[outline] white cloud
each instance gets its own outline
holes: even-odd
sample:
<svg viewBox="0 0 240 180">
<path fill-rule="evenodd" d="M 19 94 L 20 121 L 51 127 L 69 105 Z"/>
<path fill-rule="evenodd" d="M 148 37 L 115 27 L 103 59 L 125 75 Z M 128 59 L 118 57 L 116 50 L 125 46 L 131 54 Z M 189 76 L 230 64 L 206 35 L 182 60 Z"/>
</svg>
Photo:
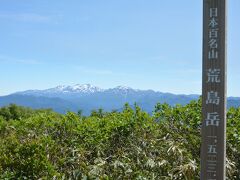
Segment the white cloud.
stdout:
<svg viewBox="0 0 240 180">
<path fill-rule="evenodd" d="M 42 64 L 43 63 L 39 61 L 34 59 L 21 59 L 7 56 L 1 55 L 0 56 L 0 62 L 14 63 L 21 64 L 36 65 Z"/>
</svg>

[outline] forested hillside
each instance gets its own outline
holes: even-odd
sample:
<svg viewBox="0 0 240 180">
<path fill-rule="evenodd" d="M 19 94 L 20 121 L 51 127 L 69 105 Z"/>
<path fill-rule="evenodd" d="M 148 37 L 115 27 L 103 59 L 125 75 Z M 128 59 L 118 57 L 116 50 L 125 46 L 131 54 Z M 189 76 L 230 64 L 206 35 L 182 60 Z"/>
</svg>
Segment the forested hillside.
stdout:
<svg viewBox="0 0 240 180">
<path fill-rule="evenodd" d="M 200 151 L 201 101 L 194 101 L 184 106 L 179 105 L 172 107 L 167 104 L 157 104 L 151 115 L 141 110 L 137 105 L 133 108 L 126 104 L 121 112 L 114 111 L 105 113 L 103 109 L 92 111 L 91 115 L 87 117 L 83 116 L 81 112 L 75 113 L 69 112 L 64 115 L 56 113 L 50 110 L 34 110 L 14 105 L 7 106 L 0 109 L 0 179 L 116 179 L 185 179 L 190 180 L 195 179 L 199 179 L 200 165 Z M 228 111 L 227 134 L 227 176 L 231 179 L 240 179 L 240 108 L 230 108 Z"/>
</svg>

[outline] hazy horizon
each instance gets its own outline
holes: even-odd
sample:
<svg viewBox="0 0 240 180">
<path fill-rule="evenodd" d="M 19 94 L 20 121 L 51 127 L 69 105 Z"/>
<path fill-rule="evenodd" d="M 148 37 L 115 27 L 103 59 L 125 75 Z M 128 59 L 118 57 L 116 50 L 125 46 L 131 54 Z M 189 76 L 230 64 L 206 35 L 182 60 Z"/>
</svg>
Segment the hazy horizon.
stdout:
<svg viewBox="0 0 240 180">
<path fill-rule="evenodd" d="M 142 0 L 126 1 L 128 0 L 114 1 L 107 0 L 103 2 L 95 0 L 91 1 L 82 1 L 74 0 L 70 1 L 44 0 L 33 1 L 3 0 L 0 3 L 0 21 L 1 25 L 0 34 L 0 81 L 1 85 L 0 96 L 31 89 L 46 89 L 60 85 L 91 84 L 103 88 L 110 88 L 121 85 L 143 90 L 150 89 L 157 91 L 178 94 L 201 94 L 202 82 L 202 1 L 162 1 L 154 0 L 150 1 Z M 239 45 L 240 39 L 240 24 L 235 21 L 240 17 L 240 1 L 229 0 L 228 7 L 228 96 L 240 97 L 240 77 L 239 73 L 240 61 Z"/>
</svg>

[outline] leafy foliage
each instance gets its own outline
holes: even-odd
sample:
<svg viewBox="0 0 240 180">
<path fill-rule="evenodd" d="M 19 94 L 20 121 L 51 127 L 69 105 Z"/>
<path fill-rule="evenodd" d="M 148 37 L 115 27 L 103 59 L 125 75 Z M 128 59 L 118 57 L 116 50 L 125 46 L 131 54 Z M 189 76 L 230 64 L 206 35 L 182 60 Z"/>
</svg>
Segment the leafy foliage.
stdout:
<svg viewBox="0 0 240 180">
<path fill-rule="evenodd" d="M 142 111 L 137 105 L 133 108 L 126 104 L 122 112 L 106 112 L 102 109 L 92 112 L 89 117 L 84 117 L 80 110 L 77 114 L 70 112 L 64 115 L 58 114 L 49 110 L 34 110 L 14 105 L 0 108 L 0 179 L 140 179 L 185 179 L 190 180 L 195 179 L 199 179 L 200 165 L 200 137 L 201 115 L 201 101 L 193 101 L 184 107 L 179 105 L 172 107 L 167 104 L 157 104 L 152 115 Z M 227 145 L 227 174 L 230 179 L 240 179 L 240 108 L 230 108 L 228 114 Z"/>
</svg>

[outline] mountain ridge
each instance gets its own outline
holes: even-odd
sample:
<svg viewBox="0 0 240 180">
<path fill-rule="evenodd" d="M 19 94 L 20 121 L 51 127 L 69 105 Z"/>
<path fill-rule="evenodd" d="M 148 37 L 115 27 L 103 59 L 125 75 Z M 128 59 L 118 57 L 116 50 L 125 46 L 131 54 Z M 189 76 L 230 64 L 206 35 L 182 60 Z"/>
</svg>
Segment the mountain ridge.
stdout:
<svg viewBox="0 0 240 180">
<path fill-rule="evenodd" d="M 139 92 L 151 92 L 164 94 L 179 95 L 196 96 L 200 96 L 197 94 L 176 94 L 168 92 L 162 92 L 150 89 L 144 89 L 146 90 L 140 89 L 142 90 L 133 88 L 126 86 L 121 85 L 111 88 L 103 89 L 105 88 L 100 88 L 100 87 L 89 84 L 76 84 L 71 86 L 69 85 L 59 85 L 55 87 L 41 90 L 36 89 L 34 90 L 19 91 L 11 94 L 17 94 L 38 95 L 43 92 L 47 94 L 48 93 L 56 93 L 54 92 L 63 93 L 86 93 L 91 94 L 89 93 L 105 92 L 109 91 L 128 92 L 132 91 Z M 33 94 L 36 93 L 38 94 Z"/>
<path fill-rule="evenodd" d="M 28 90 L 14 93 L 7 96 L 0 96 L 0 106 L 4 106 L 13 103 L 34 108 L 51 108 L 57 112 L 64 113 L 68 111 L 72 111 L 76 112 L 81 109 L 86 115 L 90 114 L 91 110 L 102 108 L 106 111 L 110 111 L 122 108 L 126 102 L 130 104 L 130 105 L 134 105 L 136 103 L 144 110 L 150 113 L 154 110 L 155 105 L 158 103 L 167 103 L 174 107 L 177 104 L 185 105 L 191 101 L 199 99 L 200 95 L 194 94 L 187 95 L 183 94 L 179 94 L 165 93 L 157 91 L 151 90 L 144 90 L 134 89 L 130 87 L 124 86 L 118 86 L 113 88 L 103 89 L 93 85 L 89 84 L 77 84 L 72 86 L 61 85 L 56 87 L 43 90 Z M 240 107 L 240 98 L 236 97 L 228 97 L 228 107 Z"/>
</svg>

